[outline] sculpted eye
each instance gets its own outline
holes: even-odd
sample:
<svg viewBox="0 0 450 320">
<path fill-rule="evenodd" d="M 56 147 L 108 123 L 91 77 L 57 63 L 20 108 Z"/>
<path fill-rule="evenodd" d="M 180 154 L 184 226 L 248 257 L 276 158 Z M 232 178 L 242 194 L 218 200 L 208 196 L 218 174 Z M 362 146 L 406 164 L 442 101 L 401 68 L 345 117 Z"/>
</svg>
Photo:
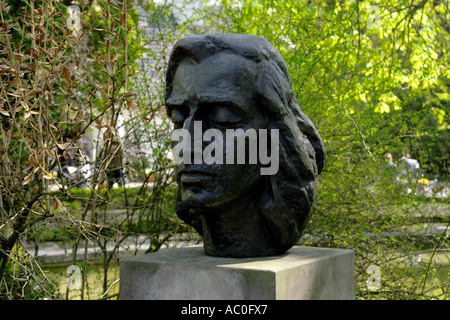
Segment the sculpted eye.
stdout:
<svg viewBox="0 0 450 320">
<path fill-rule="evenodd" d="M 230 127 L 238 125 L 243 119 L 243 117 L 240 113 L 239 111 L 235 110 L 232 108 L 223 107 L 219 107 L 214 110 L 211 119 L 217 126 L 222 127 Z"/>
</svg>

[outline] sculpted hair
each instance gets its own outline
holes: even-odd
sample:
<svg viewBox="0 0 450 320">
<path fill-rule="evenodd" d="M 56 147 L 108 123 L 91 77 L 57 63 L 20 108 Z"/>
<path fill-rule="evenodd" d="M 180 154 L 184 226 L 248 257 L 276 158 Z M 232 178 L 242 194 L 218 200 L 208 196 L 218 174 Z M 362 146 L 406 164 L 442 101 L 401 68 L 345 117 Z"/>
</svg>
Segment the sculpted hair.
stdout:
<svg viewBox="0 0 450 320">
<path fill-rule="evenodd" d="M 171 96 L 173 79 L 178 66 L 183 59 L 191 58 L 198 63 L 211 56 L 223 52 L 235 54 L 253 61 L 257 66 L 257 75 L 255 81 L 255 88 L 259 107 L 271 120 L 269 129 L 278 129 L 280 138 L 279 153 L 279 170 L 277 174 L 265 177 L 264 191 L 258 201 L 258 209 L 271 236 L 278 243 L 281 250 L 287 250 L 297 243 L 315 205 L 317 193 L 317 177 L 324 167 L 325 159 L 325 151 L 323 140 L 310 120 L 303 112 L 298 104 L 293 92 L 290 77 L 285 62 L 279 53 L 268 41 L 263 38 L 251 35 L 217 34 L 208 34 L 187 37 L 178 41 L 173 48 L 166 76 L 166 100 Z M 202 226 L 199 218 L 181 205 L 179 194 L 176 209 L 178 216 L 202 235 Z"/>
</svg>

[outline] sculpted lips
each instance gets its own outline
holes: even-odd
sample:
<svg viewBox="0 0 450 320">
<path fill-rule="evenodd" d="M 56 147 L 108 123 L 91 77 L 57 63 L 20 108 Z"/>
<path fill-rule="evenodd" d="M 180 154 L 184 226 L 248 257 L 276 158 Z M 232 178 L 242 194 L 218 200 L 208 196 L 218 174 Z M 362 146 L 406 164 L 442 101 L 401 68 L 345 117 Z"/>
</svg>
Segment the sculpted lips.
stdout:
<svg viewBox="0 0 450 320">
<path fill-rule="evenodd" d="M 200 183 L 209 180 L 211 180 L 215 175 L 212 173 L 199 170 L 184 170 L 179 173 L 181 183 L 186 184 L 191 184 Z"/>
</svg>

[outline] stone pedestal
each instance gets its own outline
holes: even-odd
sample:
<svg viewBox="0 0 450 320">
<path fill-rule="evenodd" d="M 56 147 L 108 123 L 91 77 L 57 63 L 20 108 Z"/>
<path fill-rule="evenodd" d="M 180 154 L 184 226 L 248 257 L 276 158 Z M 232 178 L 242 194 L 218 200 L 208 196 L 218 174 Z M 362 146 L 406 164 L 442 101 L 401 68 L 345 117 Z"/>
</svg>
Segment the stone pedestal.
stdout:
<svg viewBox="0 0 450 320">
<path fill-rule="evenodd" d="M 354 254 L 352 250 L 308 247 L 293 247 L 285 255 L 257 258 L 223 258 L 206 256 L 201 245 L 197 246 L 160 251 L 156 253 L 120 259 L 120 299 L 125 300 L 258 300 L 323 299 L 355 299 L 354 261 Z"/>
</svg>

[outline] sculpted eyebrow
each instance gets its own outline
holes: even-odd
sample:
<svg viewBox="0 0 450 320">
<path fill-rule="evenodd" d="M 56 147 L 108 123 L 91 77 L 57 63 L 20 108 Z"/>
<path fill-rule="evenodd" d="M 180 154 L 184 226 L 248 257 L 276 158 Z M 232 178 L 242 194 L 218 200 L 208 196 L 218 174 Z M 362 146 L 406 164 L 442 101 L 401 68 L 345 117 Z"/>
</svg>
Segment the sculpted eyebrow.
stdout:
<svg viewBox="0 0 450 320">
<path fill-rule="evenodd" d="M 187 98 L 180 96 L 171 96 L 173 97 L 169 97 L 166 101 L 166 106 L 170 108 L 186 105 L 187 101 Z"/>
<path fill-rule="evenodd" d="M 183 97 L 171 97 L 166 100 L 166 107 L 169 115 L 170 117 L 173 110 L 173 109 L 185 106 L 187 105 L 187 99 Z"/>
</svg>

